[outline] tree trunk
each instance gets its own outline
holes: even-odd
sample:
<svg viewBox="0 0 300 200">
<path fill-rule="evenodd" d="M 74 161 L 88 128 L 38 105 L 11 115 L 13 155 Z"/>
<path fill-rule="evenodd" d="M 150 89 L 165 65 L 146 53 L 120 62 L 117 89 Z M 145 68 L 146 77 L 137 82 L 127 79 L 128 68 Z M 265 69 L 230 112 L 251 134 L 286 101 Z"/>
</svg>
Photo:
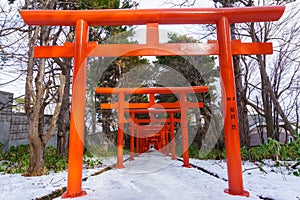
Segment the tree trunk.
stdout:
<svg viewBox="0 0 300 200">
<path fill-rule="evenodd" d="M 275 127 L 274 136 L 275 140 L 280 141 L 280 127 L 279 120 L 279 116 L 275 109 L 274 108 L 273 114 L 274 112 L 274 122 L 275 126 L 273 127 Z"/>
<path fill-rule="evenodd" d="M 70 73 L 71 59 L 66 59 L 64 63 L 62 64 L 65 66 L 61 66 L 62 70 L 62 74 L 64 75 L 66 79 L 65 80 L 66 82 L 63 94 L 62 103 L 60 111 L 58 118 L 57 129 L 57 154 L 61 156 L 67 156 L 68 148 L 69 131 L 69 127 L 70 119 L 69 121 L 70 115 L 70 98 L 69 100 L 70 94 Z"/>
<path fill-rule="evenodd" d="M 92 88 L 90 91 L 90 99 L 92 106 L 91 104 L 92 108 L 90 109 L 92 109 L 91 113 L 92 117 L 91 115 L 92 119 L 92 132 L 93 134 L 96 133 L 96 122 L 97 124 L 96 115 L 96 107 L 95 103 L 96 105 L 95 101 L 96 103 L 95 98 L 95 94 Z"/>
<path fill-rule="evenodd" d="M 248 111 L 246 105 L 247 105 L 246 92 L 246 88 L 243 87 L 242 79 L 242 75 L 240 67 L 240 59 L 238 56 L 234 56 L 233 59 L 234 70 L 235 78 L 237 101 L 238 114 L 239 124 L 239 130 L 241 141 L 241 146 L 245 146 L 246 148 L 250 148 L 249 130 Z"/>
<path fill-rule="evenodd" d="M 204 128 L 202 126 L 200 122 L 201 122 L 200 115 L 200 113 L 196 111 L 197 112 L 193 113 L 196 117 L 196 121 L 197 131 L 195 135 L 192 136 L 194 136 L 193 140 L 191 144 L 191 146 L 194 146 L 198 148 L 199 149 L 201 148 L 203 140 L 204 140 L 205 136 Z M 206 125 L 207 127 L 206 123 L 204 126 Z"/>
<path fill-rule="evenodd" d="M 266 87 L 266 79 L 264 78 L 263 71 L 263 67 L 260 68 L 261 76 L 261 82 L 262 88 L 261 92 L 263 103 L 265 120 L 267 132 L 267 138 L 272 137 L 270 138 L 274 138 L 273 135 L 274 131 L 274 127 L 272 115 L 272 106 L 270 100 L 269 93 Z M 261 61 L 260 66 L 264 65 L 265 64 L 261 62 L 263 62 L 261 58 Z"/>
<path fill-rule="evenodd" d="M 48 173 L 44 166 L 45 158 L 45 144 L 40 140 L 36 138 L 31 138 L 30 141 L 30 152 L 29 169 L 28 167 L 26 174 L 25 172 L 25 176 L 40 176 Z"/>
<path fill-rule="evenodd" d="M 40 125 L 39 112 L 32 112 L 32 113 L 29 119 L 29 130 L 28 128 L 29 134 L 28 138 L 29 140 L 30 148 L 30 152 L 29 167 L 24 175 L 27 176 L 39 176 L 45 174 L 46 172 L 44 168 L 45 149 L 45 145 L 43 141 L 43 137 L 39 134 Z M 37 102 L 33 107 L 33 111 L 38 110 L 42 107 L 41 102 Z"/>
<path fill-rule="evenodd" d="M 295 136 L 295 131 L 291 125 L 291 124 L 287 118 L 280 105 L 277 98 L 276 97 L 273 90 L 269 79 L 267 75 L 266 69 L 262 59 L 262 56 L 258 55 L 257 57 L 259 61 L 262 79 L 264 82 L 265 89 L 266 89 L 269 95 L 270 101 L 272 101 L 273 104 L 276 110 L 284 122 L 285 126 L 285 127 L 294 138 Z M 265 112 L 266 114 L 266 109 Z M 271 119 L 272 121 L 272 116 Z"/>
<path fill-rule="evenodd" d="M 249 129 L 249 125 L 247 105 L 246 93 L 247 89 L 243 84 L 242 79 L 243 75 L 240 67 L 240 56 L 233 56 L 233 63 L 235 79 L 236 98 L 238 112 L 239 126 L 240 141 L 241 146 L 245 146 L 250 149 Z M 231 24 L 230 27 L 231 35 L 231 39 L 234 40 L 236 39 L 235 26 L 235 24 Z M 233 4 L 229 6 L 229 7 L 233 7 Z"/>
<path fill-rule="evenodd" d="M 295 136 L 295 131 L 291 125 L 278 101 L 274 92 L 266 70 L 265 56 L 259 55 L 256 56 L 260 69 L 260 71 L 262 83 L 262 96 L 264 107 L 264 112 L 265 114 L 267 127 L 268 137 L 273 135 L 274 131 L 272 119 L 272 104 L 270 103 L 273 103 L 274 108 L 280 116 L 284 122 L 285 123 L 285 127 L 290 133 L 294 138 Z M 254 42 L 266 42 L 269 37 L 268 35 L 265 35 L 263 40 L 258 38 L 255 31 L 254 23 L 251 23 L 250 30 L 250 35 L 253 43 Z"/>
</svg>

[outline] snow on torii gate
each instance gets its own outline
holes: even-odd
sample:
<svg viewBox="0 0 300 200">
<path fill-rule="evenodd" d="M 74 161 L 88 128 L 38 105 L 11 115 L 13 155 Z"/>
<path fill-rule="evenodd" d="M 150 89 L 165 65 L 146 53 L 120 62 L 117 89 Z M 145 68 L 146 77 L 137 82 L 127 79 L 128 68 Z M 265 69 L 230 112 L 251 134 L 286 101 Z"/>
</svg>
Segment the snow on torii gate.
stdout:
<svg viewBox="0 0 300 200">
<path fill-rule="evenodd" d="M 63 46 L 44 46 L 35 48 L 34 58 L 74 57 L 74 72 L 72 84 L 72 94 L 69 151 L 68 187 L 64 197 L 77 197 L 87 194 L 82 189 L 82 166 L 84 127 L 85 95 L 87 57 L 110 56 L 143 56 L 194 55 L 219 55 L 219 61 L 222 85 L 222 97 L 224 120 L 224 129 L 228 177 L 228 182 L 229 188 L 225 191 L 233 195 L 249 196 L 248 192 L 244 190 L 243 186 L 238 125 L 237 108 L 232 55 L 249 54 L 272 54 L 272 43 L 244 43 L 231 41 L 230 32 L 230 23 L 276 21 L 282 16 L 285 6 L 274 6 L 272 7 L 215 8 L 158 9 L 108 10 L 21 10 L 20 13 L 25 22 L 29 25 L 52 26 L 76 26 L 76 35 L 74 43 L 67 43 Z M 205 44 L 160 44 L 158 34 L 158 24 L 216 24 L 217 28 L 217 36 L 218 42 Z M 147 24 L 147 35 L 146 44 L 113 44 L 99 45 L 95 42 L 88 42 L 88 26 L 144 25 Z"/>
</svg>

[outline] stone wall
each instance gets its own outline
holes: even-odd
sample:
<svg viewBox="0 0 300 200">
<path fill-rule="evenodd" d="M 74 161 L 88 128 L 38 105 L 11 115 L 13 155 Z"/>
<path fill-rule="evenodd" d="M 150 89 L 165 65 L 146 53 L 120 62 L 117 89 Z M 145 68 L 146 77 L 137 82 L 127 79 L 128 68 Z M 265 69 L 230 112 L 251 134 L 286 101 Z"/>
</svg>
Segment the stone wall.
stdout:
<svg viewBox="0 0 300 200">
<path fill-rule="evenodd" d="M 14 94 L 0 91 L 0 109 L 0 124 L 0 142 L 4 145 L 2 153 L 8 150 L 12 146 L 18 146 L 24 144 L 29 144 L 28 137 L 28 129 L 29 123 L 27 117 L 25 114 L 26 113 L 12 112 L 13 95 Z M 45 115 L 45 122 L 44 131 L 47 132 L 50 127 L 52 115 Z M 48 145 L 56 146 L 56 135 L 48 142 L 47 146 Z"/>
<path fill-rule="evenodd" d="M 9 143 L 8 147 L 14 146 L 18 146 L 24 144 L 28 144 L 28 129 L 29 123 L 26 115 L 24 114 L 26 113 L 12 113 L 12 118 L 10 134 Z M 51 120 L 52 116 L 50 115 L 44 115 L 45 119 L 44 130 L 45 132 L 49 130 L 51 124 Z M 56 146 L 56 134 L 48 143 L 48 145 Z"/>
<path fill-rule="evenodd" d="M 12 117 L 12 108 L 13 94 L 11 93 L 0 91 L 0 142 L 4 145 L 2 153 L 8 149 L 9 147 L 10 133 Z"/>
</svg>

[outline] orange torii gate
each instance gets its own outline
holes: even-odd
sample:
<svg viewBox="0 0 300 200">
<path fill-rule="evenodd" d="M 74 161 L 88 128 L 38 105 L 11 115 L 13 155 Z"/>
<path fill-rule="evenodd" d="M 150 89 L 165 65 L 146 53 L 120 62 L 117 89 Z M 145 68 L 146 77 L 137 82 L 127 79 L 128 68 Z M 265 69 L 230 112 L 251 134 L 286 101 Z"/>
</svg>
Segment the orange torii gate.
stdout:
<svg viewBox="0 0 300 200">
<path fill-rule="evenodd" d="M 174 123 L 176 122 L 180 123 L 181 119 L 174 118 L 174 113 L 180 113 L 181 109 L 127 109 L 129 110 L 125 110 L 125 112 L 129 112 L 131 116 L 131 120 L 125 120 L 125 123 L 130 123 L 131 138 L 130 139 L 130 159 L 132 160 L 134 156 L 134 134 L 135 130 L 138 131 L 145 131 L 145 130 L 150 128 L 149 133 L 154 131 L 154 136 L 152 135 L 150 139 L 156 136 L 156 135 L 160 137 L 161 131 L 161 127 L 154 127 L 154 129 L 152 124 L 151 126 L 151 123 L 163 123 L 169 125 L 167 130 L 170 131 L 171 148 L 172 156 L 172 160 L 176 160 L 175 145 L 175 137 L 174 133 L 175 129 Z M 154 112 L 155 114 L 160 113 L 167 113 L 170 115 L 169 118 L 157 119 L 153 118 L 153 117 Z M 150 119 L 137 119 L 135 118 L 135 114 L 146 114 L 150 113 Z M 135 127 L 135 124 L 139 125 L 141 123 L 150 123 L 150 127 L 148 125 L 145 127 Z M 162 148 L 161 143 L 155 145 L 159 151 Z M 166 147 L 165 150 L 166 155 L 168 155 L 168 147 Z M 139 147 L 140 146 L 136 145 L 137 151 L 138 154 L 139 152 Z M 137 135 L 137 139 L 139 138 Z"/>
<path fill-rule="evenodd" d="M 97 87 L 94 91 L 98 94 L 118 94 L 118 102 L 110 103 L 101 103 L 101 109 L 111 109 L 113 108 L 118 109 L 118 134 L 117 163 L 116 168 L 123 168 L 123 152 L 124 130 L 124 125 L 125 121 L 124 117 L 125 109 L 129 109 L 129 112 L 139 112 L 132 109 L 162 108 L 164 108 L 165 112 L 169 109 L 180 109 L 181 115 L 182 141 L 183 156 L 184 162 L 183 167 L 190 167 L 189 160 L 188 143 L 188 139 L 187 120 L 186 113 L 188 108 L 204 108 L 204 102 L 192 102 L 186 101 L 186 94 L 195 93 L 203 93 L 208 92 L 208 86 L 194 86 L 192 87 L 165 87 L 143 88 L 103 88 Z M 149 94 L 149 103 L 133 103 L 125 102 L 125 94 Z M 179 102 L 155 103 L 155 94 L 177 94 L 181 97 Z"/>
<path fill-rule="evenodd" d="M 157 144 L 153 144 L 157 147 L 156 149 L 163 153 L 167 156 L 169 155 L 168 146 L 168 139 L 167 139 L 169 135 L 168 133 L 171 128 L 171 125 L 170 125 L 164 124 L 166 125 L 150 125 L 150 127 L 141 127 L 134 129 L 138 132 L 137 136 L 140 141 L 140 145 L 138 150 L 137 153 L 143 153 L 148 150 L 151 142 L 152 144 L 152 140 L 156 139 Z M 187 167 L 192 167 L 190 166 L 189 166 Z"/>
<path fill-rule="evenodd" d="M 284 6 L 273 6 L 271 7 L 216 8 L 157 9 L 105 10 L 21 10 L 20 13 L 25 22 L 29 25 L 50 26 L 76 26 L 76 35 L 74 43 L 67 43 L 63 46 L 44 46 L 35 48 L 34 57 L 39 58 L 67 57 L 74 58 L 74 71 L 72 85 L 72 96 L 70 130 L 68 184 L 67 191 L 62 197 L 75 197 L 87 194 L 82 189 L 82 167 L 85 100 L 86 71 L 87 57 L 108 56 L 131 56 L 194 55 L 219 55 L 220 70 L 222 85 L 222 98 L 224 119 L 224 133 L 226 144 L 226 155 L 228 171 L 228 184 L 229 188 L 225 191 L 230 194 L 237 195 L 249 196 L 248 192 L 244 191 L 242 178 L 239 134 L 234 75 L 232 61 L 232 55 L 247 54 L 272 54 L 272 43 L 252 43 L 232 42 L 230 36 L 230 23 L 256 22 L 275 21 L 281 17 L 285 8 Z M 159 24 L 216 24 L 217 28 L 217 36 L 218 42 L 205 44 L 201 43 L 197 44 L 159 44 L 158 29 Z M 147 33 L 146 44 L 103 44 L 99 45 L 95 42 L 88 42 L 88 26 L 117 26 L 119 25 L 147 25 Z"/>
</svg>

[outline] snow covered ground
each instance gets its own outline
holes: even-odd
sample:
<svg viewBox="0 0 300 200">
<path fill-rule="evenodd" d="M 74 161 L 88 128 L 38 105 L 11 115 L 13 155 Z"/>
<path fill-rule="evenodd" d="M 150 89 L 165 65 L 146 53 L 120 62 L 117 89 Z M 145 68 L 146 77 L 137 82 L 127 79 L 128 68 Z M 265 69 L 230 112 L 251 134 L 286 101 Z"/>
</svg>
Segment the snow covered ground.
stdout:
<svg viewBox="0 0 300 200">
<path fill-rule="evenodd" d="M 194 168 L 187 168 L 181 167 L 182 162 L 173 160 L 154 150 L 153 152 L 142 154 L 133 161 L 128 161 L 124 163 L 126 168 L 122 169 L 113 169 L 96 176 L 90 176 L 102 168 L 84 170 L 83 177 L 89 177 L 83 183 L 83 188 L 87 193 L 87 195 L 76 199 L 83 200 L 93 200 L 97 199 L 110 200 L 134 200 L 141 199 L 145 200 L 166 199 L 178 200 L 203 199 L 217 200 L 230 199 L 257 199 L 266 198 L 280 200 L 296 200 L 300 199 L 300 178 L 293 175 L 288 175 L 285 168 L 275 168 L 265 164 L 260 170 L 256 163 L 244 162 L 243 165 L 244 188 L 250 192 L 250 198 L 228 195 L 222 191 L 228 186 L 227 178 L 226 165 L 226 161 L 207 161 L 190 159 L 190 162 L 207 170 L 218 175 L 220 178 L 215 177 Z M 48 194 L 55 190 L 59 189 L 66 186 L 67 172 L 53 173 L 46 176 L 38 177 L 24 177 L 20 175 L 0 175 L 0 199 L 9 199 L 13 200 L 22 199 L 34 199 Z M 112 164 L 112 160 L 106 160 L 103 167 Z"/>
</svg>

